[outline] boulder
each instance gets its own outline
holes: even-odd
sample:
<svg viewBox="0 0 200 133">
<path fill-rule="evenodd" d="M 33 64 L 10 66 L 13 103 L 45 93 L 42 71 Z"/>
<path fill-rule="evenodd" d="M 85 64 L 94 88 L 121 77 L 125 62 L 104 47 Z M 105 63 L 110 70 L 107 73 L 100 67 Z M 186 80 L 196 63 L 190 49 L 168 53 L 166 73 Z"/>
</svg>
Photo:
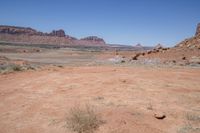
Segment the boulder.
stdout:
<svg viewBox="0 0 200 133">
<path fill-rule="evenodd" d="M 166 115 L 165 114 L 160 112 L 156 112 L 155 114 L 154 112 L 154 117 L 157 119 L 162 119 L 166 118 Z"/>
<path fill-rule="evenodd" d="M 138 57 L 142 54 L 138 53 L 136 54 L 133 56 L 132 55 L 132 60 L 138 60 Z"/>
</svg>

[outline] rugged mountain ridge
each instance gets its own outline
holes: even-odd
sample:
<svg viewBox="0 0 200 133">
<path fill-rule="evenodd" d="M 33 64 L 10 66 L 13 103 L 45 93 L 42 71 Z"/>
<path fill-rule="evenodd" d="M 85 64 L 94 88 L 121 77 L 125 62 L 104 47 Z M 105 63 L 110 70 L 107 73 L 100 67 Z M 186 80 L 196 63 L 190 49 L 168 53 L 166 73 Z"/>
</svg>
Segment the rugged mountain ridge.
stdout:
<svg viewBox="0 0 200 133">
<path fill-rule="evenodd" d="M 80 40 L 76 38 L 69 35 L 66 35 L 64 29 L 54 30 L 52 32 L 48 33 L 41 32 L 36 30 L 32 28 L 26 27 L 8 26 L 4 25 L 0 25 L 0 41 L 13 42 L 19 43 L 42 44 L 49 44 L 68 45 L 77 45 L 102 46 L 106 45 L 105 41 L 103 39 L 96 36 L 92 36 L 86 37 Z"/>
<path fill-rule="evenodd" d="M 184 47 L 188 48 L 193 49 L 195 48 L 200 49 L 200 23 L 198 24 L 197 25 L 195 36 L 194 36 L 190 38 L 186 39 L 178 44 L 177 43 L 176 47 Z"/>
<path fill-rule="evenodd" d="M 175 46 L 171 48 L 164 48 L 159 46 L 159 44 L 157 48 L 156 47 L 152 50 L 142 53 L 140 53 L 137 55 L 138 59 L 145 59 L 143 60 L 149 59 L 147 60 L 152 61 L 159 62 L 169 64 L 186 65 L 199 66 L 200 64 L 200 24 L 197 25 L 197 26 L 195 35 L 193 37 L 186 39 Z"/>
</svg>

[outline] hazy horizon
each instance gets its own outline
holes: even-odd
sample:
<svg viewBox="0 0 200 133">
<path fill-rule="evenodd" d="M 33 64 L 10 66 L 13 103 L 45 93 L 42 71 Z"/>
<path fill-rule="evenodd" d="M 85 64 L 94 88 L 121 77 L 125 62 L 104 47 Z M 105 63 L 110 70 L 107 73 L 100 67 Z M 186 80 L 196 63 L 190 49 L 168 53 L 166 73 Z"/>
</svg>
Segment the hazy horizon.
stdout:
<svg viewBox="0 0 200 133">
<path fill-rule="evenodd" d="M 119 1 L 111 0 L 60 0 L 54 1 L 40 0 L 23 0 L 19 1 L 13 0 L 2 1 L 0 5 L 0 25 L 10 25 L 15 26 L 30 27 L 43 32 L 49 32 L 55 29 L 61 29 L 65 30 L 66 34 L 79 38 L 93 35 L 101 37 L 109 44 L 118 44 L 135 45 L 139 43 L 146 46 L 153 46 L 160 43 L 166 46 L 172 46 L 186 38 L 193 36 L 195 34 L 196 26 L 200 21 L 200 1 L 196 0 L 170 0 L 166 1 L 162 0 L 154 0 L 150 1 L 146 0 L 117 0 Z"/>
</svg>

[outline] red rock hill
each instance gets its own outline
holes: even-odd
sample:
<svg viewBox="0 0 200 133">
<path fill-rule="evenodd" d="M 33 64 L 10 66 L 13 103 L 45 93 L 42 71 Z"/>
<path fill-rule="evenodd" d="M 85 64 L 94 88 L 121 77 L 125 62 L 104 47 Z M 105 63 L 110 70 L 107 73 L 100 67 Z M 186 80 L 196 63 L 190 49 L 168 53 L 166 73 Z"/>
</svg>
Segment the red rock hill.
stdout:
<svg viewBox="0 0 200 133">
<path fill-rule="evenodd" d="M 0 27 L 0 41 L 11 42 L 18 43 L 37 44 L 49 44 L 68 45 L 77 45 L 96 46 L 104 46 L 106 45 L 105 41 L 101 38 L 94 36 L 90 36 L 79 40 L 74 37 L 70 36 L 71 35 L 66 35 L 64 30 L 60 29 L 61 30 L 53 30 L 52 32 L 48 33 L 44 33 L 28 27 L 26 28 L 27 27 L 8 26 L 3 25 L 1 26 Z"/>
</svg>

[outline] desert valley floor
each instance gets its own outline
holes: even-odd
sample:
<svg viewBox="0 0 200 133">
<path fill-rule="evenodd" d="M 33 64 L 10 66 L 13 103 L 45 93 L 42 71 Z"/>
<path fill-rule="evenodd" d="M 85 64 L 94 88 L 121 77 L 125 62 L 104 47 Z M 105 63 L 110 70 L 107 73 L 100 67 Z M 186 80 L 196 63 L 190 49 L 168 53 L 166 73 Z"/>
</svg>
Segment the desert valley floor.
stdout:
<svg viewBox="0 0 200 133">
<path fill-rule="evenodd" d="M 158 57 L 162 57 L 159 55 L 165 54 L 162 49 L 161 54 L 156 55 L 156 62 L 151 58 L 147 58 L 141 54 L 142 59 L 136 59 L 137 51 L 121 51 L 101 49 L 93 47 L 89 48 L 77 47 L 79 48 L 54 48 L 43 45 L 40 47 L 18 45 L 2 44 L 0 47 L 0 124 L 0 133 L 96 133 L 200 133 L 200 127 L 200 64 L 198 58 L 198 49 L 196 56 L 196 64 L 186 62 L 188 60 L 181 59 L 189 65 L 179 64 L 173 61 L 168 64 L 164 64 L 157 62 Z M 95 118 L 101 119 L 102 123 L 89 132 L 79 130 L 75 132 L 68 127 L 68 121 L 71 116 L 70 112 L 76 108 L 84 109 L 89 106 L 95 113 Z M 175 53 L 170 49 L 168 49 L 169 53 Z M 189 55 L 184 58 L 189 58 Z"/>
<path fill-rule="evenodd" d="M 176 133 L 174 132 L 183 133 L 192 132 L 196 133 L 200 131 L 199 127 L 200 121 L 200 77 L 200 69 L 192 68 L 163 68 L 141 67 L 103 66 L 84 66 L 80 67 L 52 67 L 35 71 L 29 71 L 0 75 L 0 133 L 34 133 L 38 132 L 49 133 L 68 133 L 72 132 L 65 127 L 65 118 L 71 107 L 78 106 L 83 106 L 90 104 L 101 117 L 106 122 L 100 126 L 96 132 L 103 133 Z M 154 117 L 155 113 L 164 113 L 167 117 L 161 120 Z"/>
</svg>

